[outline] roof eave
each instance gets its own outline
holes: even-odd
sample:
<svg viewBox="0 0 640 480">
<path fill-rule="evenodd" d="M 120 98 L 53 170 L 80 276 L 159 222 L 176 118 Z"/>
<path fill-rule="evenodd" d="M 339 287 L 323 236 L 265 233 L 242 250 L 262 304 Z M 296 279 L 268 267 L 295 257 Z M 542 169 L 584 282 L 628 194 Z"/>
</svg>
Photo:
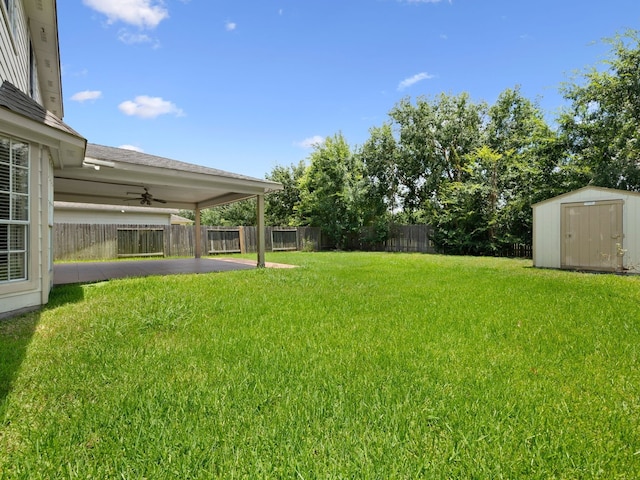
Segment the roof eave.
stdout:
<svg viewBox="0 0 640 480">
<path fill-rule="evenodd" d="M 43 0 L 38 2 L 34 1 L 24 2 L 25 13 L 28 19 L 30 37 L 35 53 L 39 86 L 43 104 L 45 108 L 62 120 L 64 116 L 61 73 L 61 63 L 60 58 L 56 0 Z"/>
</svg>

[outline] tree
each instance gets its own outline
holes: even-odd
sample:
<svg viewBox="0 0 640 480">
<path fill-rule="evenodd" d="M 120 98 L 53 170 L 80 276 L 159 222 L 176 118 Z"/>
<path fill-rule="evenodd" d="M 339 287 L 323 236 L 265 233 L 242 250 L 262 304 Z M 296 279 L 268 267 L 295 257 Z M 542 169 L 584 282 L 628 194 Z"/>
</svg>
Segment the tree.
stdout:
<svg viewBox="0 0 640 480">
<path fill-rule="evenodd" d="M 640 38 L 637 31 L 628 31 L 623 35 L 619 35 L 612 39 L 604 40 L 611 46 L 610 57 L 605 61 L 603 70 L 592 67 L 583 74 L 584 84 L 571 83 L 564 86 L 563 91 L 564 97 L 571 102 L 570 107 L 564 111 L 559 120 L 562 134 L 566 136 L 570 153 L 575 163 L 589 171 L 591 184 L 600 186 L 640 191 L 640 130 L 637 123 L 640 118 Z"/>
<path fill-rule="evenodd" d="M 545 122 L 543 113 L 537 104 L 526 98 L 521 93 L 519 87 L 504 90 L 488 111 L 488 120 L 484 137 L 484 144 L 500 158 L 493 164 L 493 169 L 491 173 L 492 209 L 496 216 L 493 220 L 492 248 L 499 248 L 515 243 L 531 243 L 532 227 L 532 204 L 555 195 L 558 190 L 553 188 L 557 181 L 555 177 L 562 171 L 561 167 L 563 156 L 558 149 L 559 143 L 556 135 Z"/>
<path fill-rule="evenodd" d="M 216 226 L 253 226 L 257 224 L 257 207 L 255 199 L 251 198 L 249 199 L 201 210 L 201 225 Z M 192 220 L 195 220 L 195 212 L 188 210 L 181 210 L 179 214 Z"/>
<path fill-rule="evenodd" d="M 482 131 L 482 145 L 464 157 L 462 181 L 451 183 L 440 189 L 431 201 L 429 217 L 437 232 L 434 239 L 439 247 L 451 253 L 495 254 L 515 243 L 532 243 L 532 204 L 562 192 L 569 170 L 565 164 L 561 140 L 548 126 L 538 105 L 522 95 L 517 87 L 502 92 L 495 103 L 488 108 L 486 123 Z"/>
<path fill-rule="evenodd" d="M 403 100 L 393 108 L 389 114 L 397 131 L 399 150 L 397 156 L 397 172 L 398 186 L 402 200 L 402 207 L 406 213 L 413 213 L 424 207 L 438 192 L 442 184 L 450 182 L 462 182 L 465 178 L 464 158 L 481 144 L 481 133 L 486 107 L 484 103 L 473 103 L 465 92 L 457 96 L 440 95 L 432 101 L 420 97 L 413 106 L 408 99 Z"/>
<path fill-rule="evenodd" d="M 266 196 L 265 209 L 265 220 L 266 224 L 276 226 L 294 225 L 298 224 L 295 212 L 300 202 L 300 189 L 299 184 L 301 179 L 304 175 L 307 168 L 303 160 L 296 165 L 292 165 L 289 167 L 277 166 L 265 177 L 269 180 L 279 182 L 284 186 L 283 190 L 272 193 Z"/>
<path fill-rule="evenodd" d="M 297 210 L 299 224 L 320 227 L 335 248 L 343 248 L 350 234 L 357 232 L 363 223 L 362 213 L 365 195 L 362 166 L 341 134 L 326 138 L 324 144 L 318 145 L 310 157 L 310 163 L 300 181 L 300 201 Z"/>
</svg>

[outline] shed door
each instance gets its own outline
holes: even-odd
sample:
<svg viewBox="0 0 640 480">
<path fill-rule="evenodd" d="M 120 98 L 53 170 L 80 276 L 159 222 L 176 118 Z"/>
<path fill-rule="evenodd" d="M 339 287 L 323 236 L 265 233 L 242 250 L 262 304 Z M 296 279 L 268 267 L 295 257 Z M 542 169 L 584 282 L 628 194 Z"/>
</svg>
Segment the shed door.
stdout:
<svg viewBox="0 0 640 480">
<path fill-rule="evenodd" d="M 561 268 L 610 271 L 616 270 L 623 258 L 618 256 L 618 250 L 623 247 L 622 209 L 623 205 L 623 200 L 606 200 L 561 204 L 561 236 L 562 240 L 561 257 Z"/>
</svg>

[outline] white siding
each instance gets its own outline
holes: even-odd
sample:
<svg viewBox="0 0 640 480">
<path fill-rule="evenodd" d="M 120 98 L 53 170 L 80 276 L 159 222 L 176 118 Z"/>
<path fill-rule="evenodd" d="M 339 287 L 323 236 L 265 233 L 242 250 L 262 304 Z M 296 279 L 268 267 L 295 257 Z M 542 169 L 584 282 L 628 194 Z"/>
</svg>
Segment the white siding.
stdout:
<svg viewBox="0 0 640 480">
<path fill-rule="evenodd" d="M 22 0 L 15 0 L 15 15 L 16 27 L 12 33 L 4 4 L 4 2 L 0 2 L 0 9 L 2 17 L 0 24 L 0 80 L 7 80 L 13 84 L 24 93 L 29 94 L 29 58 L 30 60 L 29 47 L 30 43 L 27 23 Z"/>
<path fill-rule="evenodd" d="M 170 214 L 164 213 L 153 213 L 110 211 L 95 211 L 87 210 L 83 211 L 73 210 L 62 210 L 56 209 L 54 218 L 56 223 L 89 224 L 137 225 L 170 225 Z"/>
<path fill-rule="evenodd" d="M 627 251 L 624 257 L 624 267 L 640 266 L 640 194 L 619 190 L 590 187 L 585 188 L 544 201 L 533 206 L 534 223 L 533 228 L 533 263 L 535 267 L 550 268 L 561 268 L 561 205 L 565 203 L 607 200 L 623 200 L 623 229 L 624 233 L 623 246 Z"/>
</svg>

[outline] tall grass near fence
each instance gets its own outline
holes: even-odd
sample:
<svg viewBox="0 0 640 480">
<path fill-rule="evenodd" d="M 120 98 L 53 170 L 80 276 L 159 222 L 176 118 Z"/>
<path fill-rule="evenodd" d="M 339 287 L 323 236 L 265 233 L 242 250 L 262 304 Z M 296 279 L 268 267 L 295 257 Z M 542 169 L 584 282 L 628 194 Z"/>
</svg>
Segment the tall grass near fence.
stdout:
<svg viewBox="0 0 640 480">
<path fill-rule="evenodd" d="M 368 253 L 294 253 L 269 254 L 268 261 L 299 264 L 300 268 L 122 280 L 92 285 L 55 288 L 47 310 L 0 324 L 0 359 L 19 344 L 21 353 L 1 370 L 0 393 L 0 478 L 492 478 L 637 478 L 640 471 L 640 286 L 638 278 L 533 270 L 529 262 L 503 259 Z"/>
</svg>

